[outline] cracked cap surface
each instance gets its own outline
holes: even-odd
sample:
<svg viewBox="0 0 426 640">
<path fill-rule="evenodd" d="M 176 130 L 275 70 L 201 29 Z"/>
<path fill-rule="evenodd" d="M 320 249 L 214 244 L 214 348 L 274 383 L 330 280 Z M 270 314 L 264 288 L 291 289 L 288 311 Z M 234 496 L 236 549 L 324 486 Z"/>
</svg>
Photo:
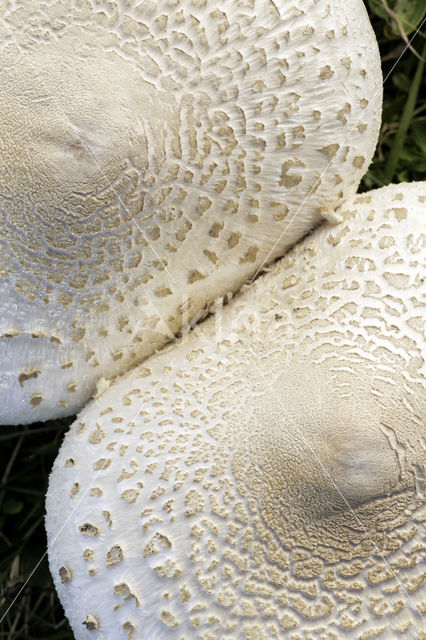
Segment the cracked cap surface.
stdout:
<svg viewBox="0 0 426 640">
<path fill-rule="evenodd" d="M 79 3 L 59 0 L 19 6 L 9 2 L 0 17 L 0 108 L 3 115 L 0 145 L 0 378 L 0 424 L 31 422 L 76 413 L 93 394 L 98 380 L 121 374 L 165 344 L 217 297 L 235 291 L 265 263 L 272 261 L 325 217 L 334 218 L 336 208 L 354 192 L 371 159 L 378 135 L 382 97 L 380 62 L 375 38 L 361 0 L 351 2 L 242 0 Z"/>
<path fill-rule="evenodd" d="M 345 206 L 339 226 L 323 225 L 191 334 L 115 382 L 80 414 L 67 436 L 53 468 L 47 499 L 47 527 L 51 570 L 60 598 L 77 639 L 98 638 L 104 640 L 201 638 L 205 640 L 302 640 L 424 638 L 425 593 L 424 589 L 425 517 L 424 473 L 426 398 L 425 383 L 424 280 L 426 183 L 397 185 L 356 197 Z"/>
</svg>

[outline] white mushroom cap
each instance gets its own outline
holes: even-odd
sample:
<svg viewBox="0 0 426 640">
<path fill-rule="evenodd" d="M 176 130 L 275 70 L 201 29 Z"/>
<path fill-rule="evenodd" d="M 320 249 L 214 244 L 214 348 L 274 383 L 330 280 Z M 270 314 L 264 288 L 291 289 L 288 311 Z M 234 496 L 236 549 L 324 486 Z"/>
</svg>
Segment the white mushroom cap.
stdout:
<svg viewBox="0 0 426 640">
<path fill-rule="evenodd" d="M 118 380 L 83 411 L 67 435 L 52 472 L 47 499 L 47 525 L 50 565 L 58 592 L 77 640 L 96 638 L 104 640 L 185 638 L 265 640 L 271 638 L 301 639 L 422 638 L 424 603 L 422 579 L 425 546 L 424 471 L 426 398 L 424 332 L 424 218 L 426 187 L 426 182 L 392 186 L 356 197 L 345 206 L 340 226 L 326 224 L 304 240 L 214 317 L 199 325 L 194 332 Z"/>
<path fill-rule="evenodd" d="M 0 26 L 0 107 L 2 114 L 0 161 L 0 423 L 28 422 L 75 413 L 93 393 L 98 380 L 121 374 L 165 344 L 214 299 L 242 286 L 260 267 L 278 257 L 324 217 L 332 218 L 342 201 L 353 194 L 372 157 L 378 134 L 381 105 L 381 72 L 376 42 L 361 0 L 236 1 L 232 0 L 117 1 L 106 4 L 57 2 L 46 7 L 33 3 L 3 9 Z"/>
</svg>

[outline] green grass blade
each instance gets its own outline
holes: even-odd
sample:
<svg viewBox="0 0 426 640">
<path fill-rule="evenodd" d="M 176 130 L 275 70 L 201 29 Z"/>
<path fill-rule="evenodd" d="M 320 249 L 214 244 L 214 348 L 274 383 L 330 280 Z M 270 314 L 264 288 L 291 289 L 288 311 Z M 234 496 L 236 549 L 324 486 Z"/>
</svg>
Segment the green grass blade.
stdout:
<svg viewBox="0 0 426 640">
<path fill-rule="evenodd" d="M 384 173 L 387 185 L 391 182 L 395 174 L 408 129 L 412 120 L 421 82 L 424 69 L 426 53 L 426 41 L 421 55 L 422 59 L 418 61 L 416 70 L 402 115 L 400 121 L 385 167 Z"/>
</svg>

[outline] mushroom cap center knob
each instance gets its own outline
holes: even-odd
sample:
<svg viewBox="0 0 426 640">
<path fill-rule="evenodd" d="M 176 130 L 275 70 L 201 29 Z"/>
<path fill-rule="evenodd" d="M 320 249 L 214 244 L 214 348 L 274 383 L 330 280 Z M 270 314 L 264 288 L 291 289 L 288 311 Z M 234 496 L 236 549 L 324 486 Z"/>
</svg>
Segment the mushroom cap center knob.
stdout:
<svg viewBox="0 0 426 640">
<path fill-rule="evenodd" d="M 89 193 L 108 204 L 108 190 L 120 176 L 120 171 L 133 163 L 143 171 L 149 163 L 159 159 L 172 108 L 172 99 L 141 78 L 135 63 L 114 52 L 96 50 L 81 56 L 64 41 L 18 55 L 12 46 L 1 54 L 0 81 L 4 88 L 0 96 L 0 103 L 3 116 L 0 149 L 4 167 L 9 167 L 9 177 L 0 175 L 1 193 L 10 196 L 15 202 L 24 197 L 28 206 L 22 212 L 22 230 L 27 232 L 38 216 L 46 224 L 55 222 L 52 218 L 52 207 L 58 206 L 57 220 L 59 227 L 55 225 L 55 240 L 68 220 L 64 210 L 69 210 L 70 233 L 78 233 L 77 223 L 83 224 L 80 235 L 91 216 L 90 197 L 83 200 L 82 195 Z M 68 200 L 73 194 L 87 205 L 78 207 Z M 19 63 L 19 74 L 13 73 L 11 67 Z M 114 190 L 121 191 L 118 183 Z"/>
<path fill-rule="evenodd" d="M 247 428 L 250 437 L 238 436 L 241 446 L 233 461 L 233 470 L 239 481 L 256 494 L 265 520 L 280 537 L 285 538 L 290 531 L 308 523 L 314 526 L 319 522 L 340 513 L 349 512 L 355 513 L 357 509 L 370 501 L 388 496 L 400 485 L 402 469 L 397 448 L 393 446 L 390 429 L 382 423 L 385 413 L 371 392 L 369 381 L 353 380 L 351 393 L 344 383 L 341 389 L 322 368 L 302 366 L 294 370 L 293 379 L 277 379 L 263 398 L 254 398 L 252 407 L 244 410 L 249 419 Z M 293 504 L 290 515 L 287 504 Z M 247 460 L 252 461 L 247 469 Z"/>
</svg>

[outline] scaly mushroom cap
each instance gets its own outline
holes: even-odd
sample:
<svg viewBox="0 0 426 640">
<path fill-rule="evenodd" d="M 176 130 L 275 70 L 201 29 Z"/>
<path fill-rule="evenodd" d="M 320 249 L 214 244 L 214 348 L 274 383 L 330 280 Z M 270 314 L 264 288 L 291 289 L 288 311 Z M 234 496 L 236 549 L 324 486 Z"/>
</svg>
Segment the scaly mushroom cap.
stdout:
<svg viewBox="0 0 426 640">
<path fill-rule="evenodd" d="M 370 161 L 377 140 L 381 106 L 381 74 L 377 45 L 361 0 L 234 1 L 181 0 L 149 2 L 72 3 L 61 0 L 47 7 L 23 6 L 3 9 L 0 24 L 0 108 L 2 115 L 0 161 L 0 423 L 28 422 L 75 413 L 94 392 L 97 380 L 124 372 L 166 343 L 214 299 L 239 287 L 261 267 L 281 254 L 325 216 L 332 217 L 343 199 L 353 194 Z"/>
<path fill-rule="evenodd" d="M 47 499 L 47 526 L 51 572 L 77 640 L 95 638 L 106 640 L 186 638 L 266 640 L 272 638 L 317 640 L 423 638 L 424 593 L 422 589 L 424 550 L 425 357 L 424 346 L 424 221 L 426 182 L 393 186 L 356 197 L 345 206 L 340 226 L 325 225 L 301 242 L 250 287 L 192 333 L 114 383 L 82 412 L 66 437 L 53 469 Z"/>
</svg>

